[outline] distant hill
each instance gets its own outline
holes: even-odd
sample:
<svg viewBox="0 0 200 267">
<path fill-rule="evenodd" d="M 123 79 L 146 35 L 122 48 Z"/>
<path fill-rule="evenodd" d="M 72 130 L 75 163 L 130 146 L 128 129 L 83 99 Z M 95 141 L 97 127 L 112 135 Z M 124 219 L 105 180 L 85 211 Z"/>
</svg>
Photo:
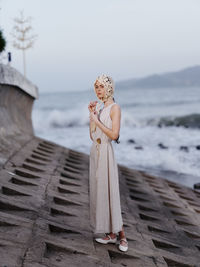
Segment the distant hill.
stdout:
<svg viewBox="0 0 200 267">
<path fill-rule="evenodd" d="M 135 88 L 133 87 L 142 88 L 152 88 L 173 87 L 200 87 L 200 67 L 199 65 L 191 67 L 187 68 L 186 68 L 182 70 L 174 72 L 169 72 L 161 74 L 155 74 L 142 78 L 135 79 L 131 79 L 123 81 L 116 82 L 116 87 L 119 88 L 121 87 L 126 88 Z"/>
</svg>

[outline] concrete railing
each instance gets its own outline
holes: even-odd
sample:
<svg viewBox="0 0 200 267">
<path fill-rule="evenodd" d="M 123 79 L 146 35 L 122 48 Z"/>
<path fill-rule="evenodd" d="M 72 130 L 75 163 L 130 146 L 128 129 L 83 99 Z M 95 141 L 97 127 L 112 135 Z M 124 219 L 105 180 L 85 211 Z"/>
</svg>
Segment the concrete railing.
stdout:
<svg viewBox="0 0 200 267">
<path fill-rule="evenodd" d="M 32 109 L 34 100 L 38 98 L 38 88 L 29 81 L 20 73 L 15 69 L 11 67 L 6 65 L 0 64 L 0 166 L 6 161 L 9 156 L 13 154 L 16 149 L 18 150 L 22 145 L 32 138 L 34 134 L 32 123 Z"/>
</svg>

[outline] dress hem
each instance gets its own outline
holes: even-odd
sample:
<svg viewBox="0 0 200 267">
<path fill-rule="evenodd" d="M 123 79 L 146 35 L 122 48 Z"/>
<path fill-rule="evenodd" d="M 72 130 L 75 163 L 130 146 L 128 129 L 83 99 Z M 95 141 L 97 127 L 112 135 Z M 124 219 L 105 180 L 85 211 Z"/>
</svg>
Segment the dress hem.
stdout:
<svg viewBox="0 0 200 267">
<path fill-rule="evenodd" d="M 106 230 L 104 229 L 100 229 L 102 230 L 98 229 L 100 230 L 95 229 L 90 223 L 93 233 L 95 234 L 110 233 L 111 231 L 107 229 Z M 123 223 L 120 228 L 121 229 L 116 229 L 112 230 L 113 233 L 117 233 L 121 231 L 122 231 Z"/>
</svg>

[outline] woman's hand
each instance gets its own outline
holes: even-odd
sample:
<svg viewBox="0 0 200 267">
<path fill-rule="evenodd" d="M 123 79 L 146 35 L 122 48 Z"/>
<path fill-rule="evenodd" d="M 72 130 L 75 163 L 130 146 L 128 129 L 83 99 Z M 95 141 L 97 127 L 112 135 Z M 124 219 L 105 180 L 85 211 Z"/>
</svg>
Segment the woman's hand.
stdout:
<svg viewBox="0 0 200 267">
<path fill-rule="evenodd" d="M 95 111 L 97 103 L 99 102 L 97 101 L 91 101 L 88 106 L 89 111 L 90 113 Z"/>
<path fill-rule="evenodd" d="M 99 121 L 98 118 L 96 110 L 95 112 L 90 112 L 90 120 L 96 123 Z"/>
</svg>

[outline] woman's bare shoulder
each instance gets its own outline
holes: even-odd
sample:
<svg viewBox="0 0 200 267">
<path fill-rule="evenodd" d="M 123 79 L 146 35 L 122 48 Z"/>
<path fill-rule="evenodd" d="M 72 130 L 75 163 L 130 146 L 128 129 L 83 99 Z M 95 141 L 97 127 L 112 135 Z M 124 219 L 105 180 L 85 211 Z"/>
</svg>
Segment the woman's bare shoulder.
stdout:
<svg viewBox="0 0 200 267">
<path fill-rule="evenodd" d="M 115 114 L 119 114 L 120 116 L 121 112 L 121 109 L 119 104 L 115 103 L 116 104 L 112 105 L 110 112 L 111 117 Z"/>
<path fill-rule="evenodd" d="M 111 110 L 117 111 L 116 110 L 120 111 L 121 109 L 119 104 L 115 103 L 114 104 L 113 106 L 112 104 Z"/>
</svg>

